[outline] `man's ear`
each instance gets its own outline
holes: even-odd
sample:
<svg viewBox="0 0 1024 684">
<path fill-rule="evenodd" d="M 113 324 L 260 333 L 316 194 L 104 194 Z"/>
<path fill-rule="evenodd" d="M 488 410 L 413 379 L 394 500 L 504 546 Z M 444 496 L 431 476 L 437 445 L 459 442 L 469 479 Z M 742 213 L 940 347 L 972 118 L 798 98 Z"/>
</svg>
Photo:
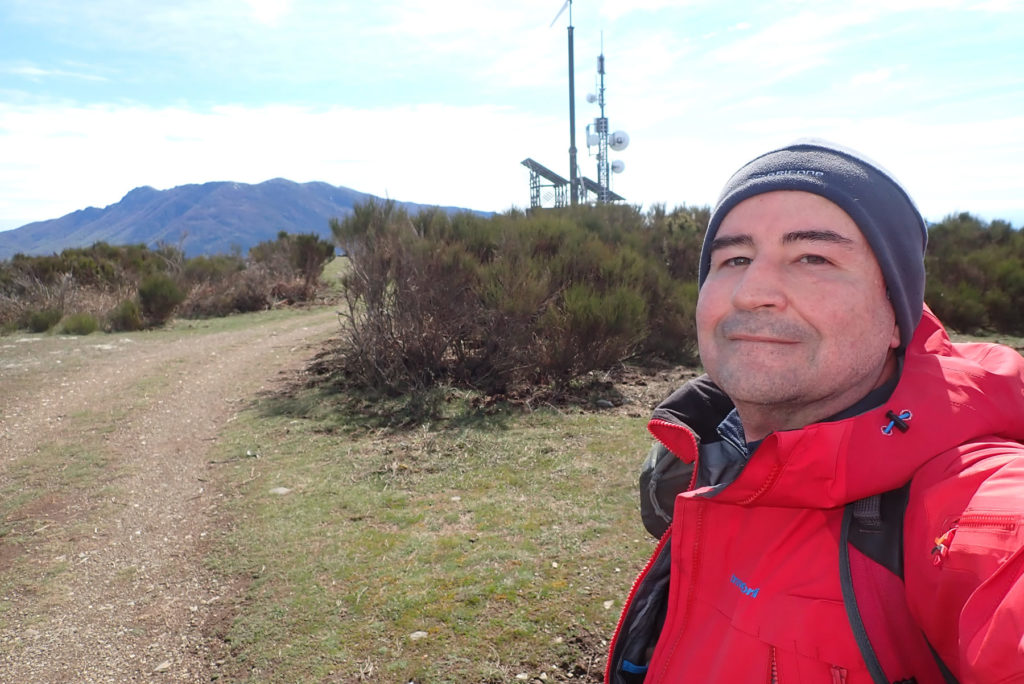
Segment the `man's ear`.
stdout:
<svg viewBox="0 0 1024 684">
<path fill-rule="evenodd" d="M 894 321 L 892 337 L 890 341 L 890 348 L 895 349 L 899 347 L 901 342 L 900 335 L 900 331 L 898 325 Z"/>
</svg>

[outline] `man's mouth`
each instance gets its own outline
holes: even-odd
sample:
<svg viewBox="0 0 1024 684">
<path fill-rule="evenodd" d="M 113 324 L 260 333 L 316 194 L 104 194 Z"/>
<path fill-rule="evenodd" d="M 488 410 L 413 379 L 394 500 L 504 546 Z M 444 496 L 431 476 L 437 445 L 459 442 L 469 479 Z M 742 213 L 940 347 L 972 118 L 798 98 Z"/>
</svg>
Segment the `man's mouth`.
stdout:
<svg viewBox="0 0 1024 684">
<path fill-rule="evenodd" d="M 726 340 L 733 341 L 778 344 L 797 344 L 797 340 L 782 338 L 766 335 L 739 333 L 733 333 L 726 336 Z"/>
</svg>

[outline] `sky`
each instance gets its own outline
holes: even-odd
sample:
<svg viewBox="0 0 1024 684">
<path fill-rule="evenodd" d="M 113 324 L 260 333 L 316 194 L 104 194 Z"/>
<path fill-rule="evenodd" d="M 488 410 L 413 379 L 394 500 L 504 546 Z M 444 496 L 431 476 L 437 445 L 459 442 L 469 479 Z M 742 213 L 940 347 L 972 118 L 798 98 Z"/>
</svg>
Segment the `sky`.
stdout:
<svg viewBox="0 0 1024 684">
<path fill-rule="evenodd" d="M 529 156 L 563 176 L 569 177 L 568 11 L 558 16 L 563 0 L 374 0 L 0 0 L 0 230 L 114 203 L 138 185 L 160 189 L 211 181 L 260 182 L 273 178 L 324 182 L 399 200 L 491 211 L 529 207 L 529 172 L 520 162 Z M 611 129 L 627 132 L 630 146 L 612 155 L 626 167 L 612 178 L 612 190 L 640 207 L 713 204 L 728 175 L 754 156 L 802 137 L 823 137 L 861 151 L 896 175 L 930 222 L 958 212 L 1024 224 L 1024 0 L 576 0 L 571 4 L 575 65 L 576 142 L 580 174 L 597 179 L 595 150 L 587 147 L 585 129 L 600 112 L 585 96 L 597 91 L 596 57 L 606 55 L 605 110 Z"/>
</svg>

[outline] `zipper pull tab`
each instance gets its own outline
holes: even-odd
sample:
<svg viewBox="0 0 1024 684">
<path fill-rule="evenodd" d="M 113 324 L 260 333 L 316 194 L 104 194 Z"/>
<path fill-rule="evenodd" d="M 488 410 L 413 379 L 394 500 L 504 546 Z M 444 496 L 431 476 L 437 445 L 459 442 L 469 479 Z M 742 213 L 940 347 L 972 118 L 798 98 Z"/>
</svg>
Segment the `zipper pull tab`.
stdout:
<svg viewBox="0 0 1024 684">
<path fill-rule="evenodd" d="M 931 551 L 933 564 L 937 567 L 941 565 L 948 554 L 950 544 L 957 528 L 954 526 L 935 539 L 935 545 Z"/>
</svg>

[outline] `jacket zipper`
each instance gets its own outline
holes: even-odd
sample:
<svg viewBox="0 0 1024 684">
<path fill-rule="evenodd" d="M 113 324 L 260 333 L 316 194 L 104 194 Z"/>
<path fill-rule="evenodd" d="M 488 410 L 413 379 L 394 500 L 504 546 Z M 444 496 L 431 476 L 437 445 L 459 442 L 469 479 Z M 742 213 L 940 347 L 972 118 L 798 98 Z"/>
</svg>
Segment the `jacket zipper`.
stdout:
<svg viewBox="0 0 1024 684">
<path fill-rule="evenodd" d="M 769 684 L 779 684 L 779 678 L 777 658 L 777 652 L 775 646 L 770 646 L 769 655 L 768 678 Z M 844 668 L 833 665 L 830 669 L 832 684 L 846 684 L 848 671 Z"/>
<path fill-rule="evenodd" d="M 1017 527 L 1021 520 L 1020 516 L 1011 514 L 995 514 L 970 513 L 962 515 L 957 523 L 957 527 L 966 527 L 995 528 L 1008 531 L 1012 531 Z"/>
<path fill-rule="evenodd" d="M 622 609 L 611 641 L 609 645 L 609 654 L 605 670 L 604 682 L 611 682 L 614 663 L 615 650 L 628 613 L 637 592 L 655 562 L 660 555 L 671 534 L 672 525 L 670 524 L 643 568 L 634 581 Z M 681 430 L 691 441 L 694 454 L 698 453 L 698 441 L 693 432 L 683 426 L 659 419 L 652 419 L 648 424 L 648 429 L 652 436 L 667 449 L 674 457 L 678 458 L 673 449 L 660 438 L 652 428 L 663 426 L 673 430 Z M 695 461 L 688 490 L 693 489 L 696 483 L 698 468 Z M 687 612 L 690 608 L 688 599 Z"/>
<path fill-rule="evenodd" d="M 1021 516 L 1010 514 L 967 513 L 960 517 L 950 529 L 935 539 L 935 545 L 931 551 L 933 558 L 933 564 L 937 567 L 941 566 L 948 554 L 957 530 L 962 527 L 967 528 L 999 530 L 1013 532 L 1021 522 Z"/>
<path fill-rule="evenodd" d="M 775 646 L 770 646 L 769 655 L 768 680 L 768 684 L 779 684 L 778 669 Z"/>
<path fill-rule="evenodd" d="M 654 563 L 661 553 L 671 533 L 671 526 L 666 530 L 644 567 L 634 580 L 621 612 L 609 646 L 609 656 L 606 664 L 604 682 L 610 682 L 614 662 L 615 649 L 628 612 L 637 591 Z"/>
</svg>

